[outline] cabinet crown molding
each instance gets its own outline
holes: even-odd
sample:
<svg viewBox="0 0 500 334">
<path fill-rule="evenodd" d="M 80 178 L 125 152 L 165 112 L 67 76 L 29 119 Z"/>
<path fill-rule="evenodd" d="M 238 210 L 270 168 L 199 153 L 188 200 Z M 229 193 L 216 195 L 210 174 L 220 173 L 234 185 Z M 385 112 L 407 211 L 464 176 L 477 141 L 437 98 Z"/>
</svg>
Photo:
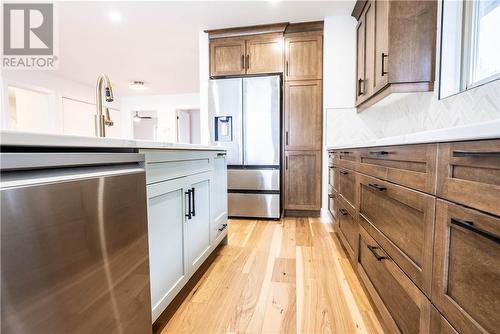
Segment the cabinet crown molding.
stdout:
<svg viewBox="0 0 500 334">
<path fill-rule="evenodd" d="M 262 25 L 258 25 L 243 27 L 236 27 L 219 29 L 209 30 L 204 31 L 209 34 L 209 39 L 223 38 L 230 37 L 237 37 L 253 35 L 272 33 L 283 33 L 289 24 L 288 22 L 284 22 L 280 23 L 268 24 Z"/>
</svg>

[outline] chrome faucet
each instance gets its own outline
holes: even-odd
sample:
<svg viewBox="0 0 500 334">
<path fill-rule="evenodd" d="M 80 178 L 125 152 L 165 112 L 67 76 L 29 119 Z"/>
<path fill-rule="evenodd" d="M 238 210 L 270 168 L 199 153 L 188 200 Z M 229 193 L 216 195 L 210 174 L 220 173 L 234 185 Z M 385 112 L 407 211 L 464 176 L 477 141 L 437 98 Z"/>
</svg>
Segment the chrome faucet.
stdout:
<svg viewBox="0 0 500 334">
<path fill-rule="evenodd" d="M 96 91 L 96 102 L 97 112 L 95 116 L 95 132 L 96 136 L 101 137 L 105 137 L 105 126 L 113 126 L 113 122 L 110 118 L 109 112 L 108 108 L 105 108 L 105 114 L 103 114 L 102 97 L 102 87 L 104 82 L 105 95 L 105 99 L 108 103 L 114 101 L 111 83 L 107 75 L 102 74 L 97 78 Z"/>
</svg>

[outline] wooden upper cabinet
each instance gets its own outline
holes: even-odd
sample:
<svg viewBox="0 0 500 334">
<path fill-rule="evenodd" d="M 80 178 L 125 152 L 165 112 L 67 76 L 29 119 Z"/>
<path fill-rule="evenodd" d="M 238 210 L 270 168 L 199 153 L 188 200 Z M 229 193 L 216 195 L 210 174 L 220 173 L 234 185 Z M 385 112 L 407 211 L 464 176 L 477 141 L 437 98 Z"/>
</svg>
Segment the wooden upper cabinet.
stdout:
<svg viewBox="0 0 500 334">
<path fill-rule="evenodd" d="M 246 74 L 255 74 L 274 73 L 283 72 L 283 39 L 282 35 L 278 36 L 268 36 L 264 35 L 255 37 L 246 41 Z"/>
<path fill-rule="evenodd" d="M 320 210 L 321 206 L 321 151 L 285 151 L 285 209 L 290 210 Z"/>
<path fill-rule="evenodd" d="M 360 102 L 363 98 L 364 92 L 363 88 L 365 75 L 365 28 L 365 20 L 363 15 L 359 20 L 356 29 L 356 83 L 356 103 Z"/>
<path fill-rule="evenodd" d="M 322 59 L 323 39 L 322 34 L 315 32 L 306 32 L 302 33 L 292 33 L 289 37 L 285 37 L 285 81 L 298 80 L 311 80 L 322 79 Z"/>
<path fill-rule="evenodd" d="M 388 29 L 389 17 L 389 1 L 374 0 L 375 27 L 374 42 L 375 49 L 374 64 L 374 91 L 378 91 L 387 85 L 388 81 L 388 75 L 386 63 L 388 55 L 388 37 L 389 33 Z"/>
<path fill-rule="evenodd" d="M 406 92 L 432 91 L 434 87 L 435 51 L 437 12 L 437 1 L 412 1 L 358 0 L 358 4 L 364 2 L 363 10 L 353 11 L 353 16 L 358 19 L 357 34 L 357 53 L 356 90 L 357 94 L 356 105 L 359 111 L 372 105 L 391 93 Z"/>
<path fill-rule="evenodd" d="M 322 141 L 322 83 L 318 80 L 311 81 L 301 81 L 285 82 L 285 150 L 317 150 L 321 149 Z"/>
<path fill-rule="evenodd" d="M 223 39 L 217 39 L 210 41 L 210 75 L 213 76 L 238 75 L 245 74 L 245 40 L 233 38 L 225 38 Z"/>
<path fill-rule="evenodd" d="M 224 38 L 214 39 L 210 41 L 210 76 L 221 76 L 251 74 L 255 74 L 276 73 L 283 72 L 283 38 L 282 34 L 267 34 L 234 38 Z"/>
</svg>

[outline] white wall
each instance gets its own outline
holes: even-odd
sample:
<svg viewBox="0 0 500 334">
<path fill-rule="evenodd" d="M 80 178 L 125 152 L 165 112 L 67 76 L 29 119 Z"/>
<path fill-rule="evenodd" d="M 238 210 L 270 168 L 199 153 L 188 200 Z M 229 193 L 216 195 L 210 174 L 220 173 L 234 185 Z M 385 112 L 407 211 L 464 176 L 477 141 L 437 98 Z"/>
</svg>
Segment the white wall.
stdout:
<svg viewBox="0 0 500 334">
<path fill-rule="evenodd" d="M 210 141 L 210 137 L 208 123 L 208 110 L 209 76 L 209 44 L 208 33 L 201 31 L 199 33 L 199 67 L 200 96 L 200 103 L 199 107 L 200 111 L 200 136 L 201 144 L 208 144 Z"/>
<path fill-rule="evenodd" d="M 324 114 L 323 118 L 324 134 L 323 147 L 331 146 L 331 133 L 337 130 L 336 122 L 333 117 L 330 117 L 330 113 L 340 114 L 353 111 L 355 99 L 355 69 L 356 47 L 354 38 L 357 21 L 352 17 L 346 16 L 325 17 L 324 24 L 323 89 L 323 102 Z M 324 210 L 328 207 L 328 153 L 323 149 L 322 190 L 322 206 Z"/>
<path fill-rule="evenodd" d="M 156 111 L 158 119 L 157 141 L 173 142 L 177 142 L 177 109 L 198 109 L 200 106 L 200 94 L 196 93 L 191 94 L 160 95 L 146 96 L 123 96 L 121 100 L 121 105 L 120 109 L 121 113 L 124 118 L 122 120 L 126 127 L 124 131 L 128 138 L 132 138 L 133 134 L 132 123 L 132 113 L 136 111 Z"/>
<path fill-rule="evenodd" d="M 12 127 L 9 121 L 8 86 L 41 92 L 48 95 L 50 107 L 49 111 L 45 116 L 45 121 L 26 128 L 18 128 L 18 130 L 66 134 L 94 135 L 95 93 L 95 88 L 56 76 L 50 71 L 27 71 L 19 70 L 15 71 L 2 71 L 2 106 L 1 110 L 2 122 L 2 128 L 10 129 Z M 122 137 L 121 123 L 117 114 L 120 105 L 119 96 L 115 95 L 115 101 L 111 103 L 106 102 L 103 104 L 111 109 L 111 115 L 116 125 L 107 132 L 116 137 Z M 75 125 L 79 124 L 82 117 L 86 118 L 85 124 L 90 123 L 90 128 L 86 128 L 81 131 L 74 132 Z M 70 129 L 64 126 L 69 124 L 73 125 Z M 26 104 L 28 96 L 24 96 Z M 82 114 L 82 110 L 85 110 L 85 115 Z M 26 117 L 32 117 L 27 114 Z"/>
</svg>

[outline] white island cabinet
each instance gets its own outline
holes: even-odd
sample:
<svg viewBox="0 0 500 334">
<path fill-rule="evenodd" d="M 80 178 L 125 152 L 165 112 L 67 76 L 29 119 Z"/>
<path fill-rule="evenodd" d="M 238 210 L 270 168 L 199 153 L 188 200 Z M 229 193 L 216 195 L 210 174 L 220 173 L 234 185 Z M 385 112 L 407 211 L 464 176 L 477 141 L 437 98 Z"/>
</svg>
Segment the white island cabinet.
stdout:
<svg viewBox="0 0 500 334">
<path fill-rule="evenodd" d="M 217 246 L 227 235 L 227 175 L 224 151 L 142 150 L 146 158 L 146 174 L 148 205 L 148 216 L 152 307 L 153 321 L 155 321 L 200 266 Z"/>
</svg>

